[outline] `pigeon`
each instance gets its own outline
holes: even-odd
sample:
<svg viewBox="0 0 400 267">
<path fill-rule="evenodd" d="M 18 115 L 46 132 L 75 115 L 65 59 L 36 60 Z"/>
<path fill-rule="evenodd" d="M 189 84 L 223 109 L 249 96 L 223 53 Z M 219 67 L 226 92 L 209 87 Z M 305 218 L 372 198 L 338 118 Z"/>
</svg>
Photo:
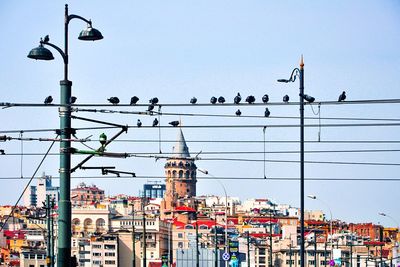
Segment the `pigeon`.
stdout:
<svg viewBox="0 0 400 267">
<path fill-rule="evenodd" d="M 134 105 L 137 104 L 138 100 L 139 102 L 139 98 L 137 96 L 133 96 L 132 98 L 131 96 L 130 105 Z"/>
<path fill-rule="evenodd" d="M 49 36 L 50 35 L 46 35 L 43 40 L 44 43 L 48 43 L 50 41 Z"/>
<path fill-rule="evenodd" d="M 267 103 L 269 101 L 269 97 L 268 94 L 265 94 L 262 98 L 262 102 L 265 103 Z"/>
<path fill-rule="evenodd" d="M 315 98 L 309 95 L 305 94 L 303 97 L 307 102 L 312 103 L 315 101 Z"/>
<path fill-rule="evenodd" d="M 340 96 L 339 95 L 338 102 L 341 102 L 345 100 L 346 98 L 346 93 L 344 90 Z"/>
<path fill-rule="evenodd" d="M 211 96 L 210 103 L 212 104 L 216 104 L 217 100 L 217 98 L 213 96 L 212 98 Z"/>
<path fill-rule="evenodd" d="M 153 127 L 157 126 L 159 122 L 157 118 L 155 118 L 152 125 Z"/>
<path fill-rule="evenodd" d="M 179 125 L 179 121 L 172 121 L 168 123 L 174 127 L 177 127 Z"/>
<path fill-rule="evenodd" d="M 191 104 L 196 104 L 197 102 L 197 98 L 196 97 L 192 97 L 190 101 Z"/>
<path fill-rule="evenodd" d="M 157 104 L 159 101 L 160 100 L 156 97 L 152 98 L 149 100 L 149 104 L 150 103 L 153 105 Z"/>
<path fill-rule="evenodd" d="M 154 105 L 152 103 L 150 106 L 149 104 L 147 111 L 152 111 L 154 109 Z"/>
<path fill-rule="evenodd" d="M 283 98 L 283 102 L 288 103 L 289 101 L 289 96 L 287 95 L 286 94 Z"/>
<path fill-rule="evenodd" d="M 237 95 L 237 96 L 234 97 L 234 104 L 239 104 L 241 102 L 242 98 L 239 92 Z"/>
<path fill-rule="evenodd" d="M 76 102 L 77 98 L 78 97 L 72 96 L 71 96 L 70 100 L 70 104 L 74 104 Z"/>
<path fill-rule="evenodd" d="M 270 116 L 270 112 L 268 108 L 266 108 L 264 114 L 265 117 L 269 117 Z"/>
<path fill-rule="evenodd" d="M 225 102 L 225 98 L 222 96 L 221 95 L 218 99 L 218 103 L 224 104 L 223 103 Z"/>
<path fill-rule="evenodd" d="M 235 112 L 236 116 L 241 116 L 242 113 L 241 113 L 240 109 L 239 109 Z"/>
<path fill-rule="evenodd" d="M 255 97 L 253 95 L 249 95 L 246 99 L 246 102 L 250 103 L 248 104 L 253 104 L 255 101 Z"/>
<path fill-rule="evenodd" d="M 142 123 L 139 118 L 137 121 L 137 127 L 141 127 L 142 125 Z"/>
<path fill-rule="evenodd" d="M 44 101 L 44 104 L 51 104 L 53 100 L 52 96 L 47 96 Z"/>
<path fill-rule="evenodd" d="M 115 105 L 119 104 L 120 101 L 118 97 L 111 97 L 107 100 L 112 104 Z"/>
</svg>

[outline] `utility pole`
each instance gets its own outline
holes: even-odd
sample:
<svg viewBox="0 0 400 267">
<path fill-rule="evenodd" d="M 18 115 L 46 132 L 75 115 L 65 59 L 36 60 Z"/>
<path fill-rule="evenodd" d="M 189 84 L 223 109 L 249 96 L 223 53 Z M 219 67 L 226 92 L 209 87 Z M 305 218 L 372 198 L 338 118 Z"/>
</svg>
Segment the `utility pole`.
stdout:
<svg viewBox="0 0 400 267">
<path fill-rule="evenodd" d="M 49 267 L 51 267 L 52 263 L 51 265 L 52 258 L 51 260 L 51 238 L 52 240 L 51 230 L 50 223 L 51 225 L 50 212 L 50 208 L 51 210 L 50 203 L 50 195 L 47 194 L 46 197 L 45 207 L 44 207 L 46 211 L 46 215 L 47 233 L 47 241 L 46 260 L 46 265 Z"/>
<path fill-rule="evenodd" d="M 317 266 L 317 238 L 316 231 L 314 231 L 314 250 L 315 256 L 314 254 L 315 260 L 314 258 L 315 262 L 315 266 Z"/>
<path fill-rule="evenodd" d="M 269 239 L 270 247 L 269 264 L 270 262 L 269 266 L 272 267 L 273 265 L 273 256 L 272 239 L 272 212 L 270 212 L 269 232 L 270 232 Z"/>
<path fill-rule="evenodd" d="M 251 233 L 247 232 L 247 267 L 250 267 L 250 234 Z"/>
<path fill-rule="evenodd" d="M 134 205 L 134 203 L 131 204 L 132 208 L 132 267 L 136 267 L 136 254 L 135 245 L 136 241 L 135 226 Z"/>
<path fill-rule="evenodd" d="M 53 197 L 51 200 L 50 221 L 50 232 L 51 236 L 50 243 L 50 252 L 51 266 L 53 267 L 54 265 L 54 229 L 54 222 L 53 213 L 55 205 L 55 200 Z"/>
<path fill-rule="evenodd" d="M 216 214 L 214 209 L 214 213 L 215 225 L 214 232 L 215 236 L 214 234 L 215 250 L 215 260 L 214 267 L 218 267 L 218 246 L 217 242 L 218 244 L 217 231 L 217 219 Z"/>
<path fill-rule="evenodd" d="M 141 267 L 146 267 L 147 265 L 146 252 L 147 254 L 146 234 L 146 225 L 145 208 L 145 198 L 143 195 L 142 202 L 143 220 L 143 266 Z"/>
<path fill-rule="evenodd" d="M 196 235 L 196 267 L 199 267 L 199 241 L 198 224 L 198 203 L 196 198 L 195 202 L 196 214 L 196 229 L 195 227 L 196 233 L 195 231 Z"/>
</svg>

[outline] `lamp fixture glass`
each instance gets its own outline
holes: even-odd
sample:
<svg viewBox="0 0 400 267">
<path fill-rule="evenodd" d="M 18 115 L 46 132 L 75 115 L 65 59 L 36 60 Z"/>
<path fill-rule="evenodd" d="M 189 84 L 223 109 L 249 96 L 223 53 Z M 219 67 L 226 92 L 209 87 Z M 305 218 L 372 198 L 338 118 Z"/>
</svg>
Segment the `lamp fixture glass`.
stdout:
<svg viewBox="0 0 400 267">
<path fill-rule="evenodd" d="M 78 39 L 80 40 L 87 41 L 94 41 L 103 39 L 103 37 L 100 31 L 94 28 L 92 28 L 89 24 L 88 26 L 84 31 L 83 29 L 79 35 Z"/>
<path fill-rule="evenodd" d="M 43 46 L 43 44 L 41 44 L 37 47 L 32 49 L 29 53 L 27 57 L 32 59 L 39 60 L 53 60 L 54 58 L 54 57 L 51 51 Z"/>
</svg>

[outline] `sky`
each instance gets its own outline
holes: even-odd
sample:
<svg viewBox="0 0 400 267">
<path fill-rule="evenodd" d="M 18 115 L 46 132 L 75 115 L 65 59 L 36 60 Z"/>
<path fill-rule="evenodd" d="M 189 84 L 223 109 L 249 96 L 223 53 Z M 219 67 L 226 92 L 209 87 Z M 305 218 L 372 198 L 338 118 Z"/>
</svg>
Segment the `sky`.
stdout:
<svg viewBox="0 0 400 267">
<path fill-rule="evenodd" d="M 298 103 L 299 83 L 277 84 L 276 79 L 289 77 L 303 54 L 305 66 L 305 92 L 323 103 L 305 107 L 305 195 L 316 195 L 321 201 L 305 199 L 305 209 L 332 211 L 333 218 L 349 222 L 372 222 L 394 227 L 400 221 L 399 202 L 399 181 L 384 181 L 383 178 L 399 179 L 398 153 L 400 143 L 364 143 L 359 141 L 399 140 L 399 126 L 381 126 L 399 120 L 399 104 L 323 104 L 338 99 L 340 92 L 346 91 L 348 101 L 387 99 L 400 99 L 400 60 L 398 47 L 400 43 L 400 2 L 396 1 L 235 1 L 89 1 L 68 1 L 70 14 L 76 14 L 92 20 L 93 26 L 102 32 L 104 39 L 96 42 L 82 42 L 76 38 L 85 26 L 84 21 L 72 20 L 69 25 L 69 80 L 73 81 L 72 92 L 78 99 L 76 104 L 107 104 L 107 97 L 118 96 L 123 104 L 128 104 L 131 96 L 137 95 L 143 105 L 152 97 L 159 97 L 162 112 L 175 114 L 159 116 L 78 111 L 72 115 L 126 125 L 135 125 L 139 118 L 146 127 L 157 117 L 164 128 L 133 128 L 109 145 L 107 152 L 147 153 L 153 156 L 160 152 L 168 157 L 179 131 L 167 123 L 179 119 L 192 156 L 200 152 L 197 167 L 208 170 L 208 177 L 198 172 L 197 195 L 223 195 L 225 187 L 228 195 L 241 198 L 269 198 L 276 202 L 299 207 L 299 105 L 268 105 L 271 117 L 263 118 L 265 105 L 169 106 L 165 104 L 187 104 L 194 95 L 200 103 L 208 103 L 211 96 L 224 96 L 229 104 L 239 91 L 243 97 L 254 95 L 259 104 L 262 95 L 268 94 L 271 103 L 281 103 L 284 95 L 290 95 L 290 102 Z M 30 50 L 38 45 L 40 38 L 49 35 L 51 42 L 63 48 L 64 36 L 64 2 L 45 0 L 38 3 L 31 1 L 0 1 L 0 31 L 3 37 L 0 48 L 3 53 L 0 63 L 1 102 L 20 103 L 43 103 L 45 96 L 52 95 L 56 104 L 60 101 L 59 82 L 63 77 L 63 63 L 59 54 L 53 49 L 55 60 L 47 62 L 31 60 L 26 57 Z M 95 157 L 85 166 L 115 166 L 117 170 L 135 172 L 137 176 L 150 178 L 118 178 L 112 175 L 102 176 L 99 170 L 78 170 L 72 174 L 72 188 L 80 183 L 95 184 L 111 195 L 122 193 L 136 196 L 146 182 L 164 180 L 152 178 L 164 176 L 164 159 L 130 157 L 125 159 Z M 14 140 L 0 143 L 6 154 L 0 157 L 0 204 L 14 204 L 29 181 L 20 177 L 31 177 L 51 143 L 47 142 Z M 13 107 L 0 110 L 0 135 L 15 137 L 37 138 L 55 138 L 54 131 L 26 132 L 35 129 L 54 129 L 59 127 L 58 107 Z M 93 141 L 84 144 L 95 148 L 99 146 L 97 138 L 103 131 L 109 138 L 117 133 L 118 129 L 90 129 L 103 125 L 72 119 L 73 127 L 90 128 L 76 133 L 79 138 L 90 137 Z M 57 155 L 48 155 L 38 170 L 36 177 L 44 173 L 57 177 L 59 160 Z M 100 106 L 79 108 L 105 109 L 113 111 L 146 111 L 145 106 L 131 107 Z M 210 128 L 211 125 L 247 126 L 254 125 L 258 127 L 238 127 Z M 74 167 L 84 156 L 74 155 L 71 160 Z M 351 126 L 329 127 L 325 124 L 351 124 Z M 233 115 L 239 107 L 242 117 L 227 117 Z M 188 116 L 188 114 L 223 115 L 219 116 Z M 238 152 L 242 153 L 212 154 L 208 152 Z M 373 126 L 354 126 L 369 123 L 381 124 Z M 74 143 L 75 148 L 88 149 L 80 144 Z M 57 143 L 50 152 L 58 154 Z M 380 163 L 376 164 L 336 164 L 339 163 Z M 215 180 L 215 177 L 240 178 Z M 223 142 L 246 140 L 259 142 Z M 378 216 L 382 211 L 391 217 Z M 368 182 L 359 179 L 377 179 Z M 329 179 L 324 181 L 309 178 Z"/>
</svg>

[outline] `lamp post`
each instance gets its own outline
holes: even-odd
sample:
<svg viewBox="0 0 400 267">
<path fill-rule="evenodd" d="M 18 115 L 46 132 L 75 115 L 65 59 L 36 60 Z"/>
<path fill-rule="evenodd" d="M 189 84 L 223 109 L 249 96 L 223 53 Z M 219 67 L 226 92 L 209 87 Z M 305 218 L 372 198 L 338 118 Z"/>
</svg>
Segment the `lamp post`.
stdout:
<svg viewBox="0 0 400 267">
<path fill-rule="evenodd" d="M 395 222 L 397 228 L 396 239 L 395 244 L 393 248 L 393 254 L 392 258 L 396 259 L 395 260 L 395 266 L 397 266 L 399 262 L 398 254 L 398 250 L 399 244 L 397 240 L 397 236 L 399 235 L 400 228 L 400 225 L 398 221 L 396 220 L 391 216 L 385 213 L 381 212 L 379 212 L 378 215 L 390 218 L 393 222 Z"/>
<path fill-rule="evenodd" d="M 333 230 L 332 223 L 333 219 L 332 212 L 328 204 L 324 201 L 319 198 L 318 198 L 314 195 L 308 195 L 307 197 L 314 200 L 318 200 L 324 204 L 328 209 L 330 214 L 330 222 L 329 229 L 330 227 L 330 232 L 331 240 L 330 238 L 331 250 L 331 260 L 333 256 Z"/>
<path fill-rule="evenodd" d="M 225 196 L 225 253 L 228 253 L 228 239 L 227 226 L 228 222 L 227 218 L 228 206 L 228 201 L 227 192 L 225 187 L 222 182 L 221 182 L 217 179 L 215 180 L 222 186 Z M 208 175 L 212 177 L 215 177 L 209 173 L 208 170 L 198 168 L 197 170 L 201 172 L 206 175 Z M 226 266 L 229 264 L 227 263 L 229 262 L 225 261 L 226 264 L 224 265 Z"/>
<path fill-rule="evenodd" d="M 301 233 L 300 256 L 300 266 L 303 267 L 305 266 L 305 249 L 304 226 L 304 100 L 307 100 L 308 102 L 312 102 L 315 100 L 314 98 L 304 94 L 304 68 L 303 55 L 300 62 L 300 68 L 294 68 L 289 79 L 279 79 L 276 81 L 286 83 L 291 82 L 295 82 L 297 75 L 299 78 L 299 88 L 300 94 L 299 92 L 300 99 L 299 97 L 300 109 L 300 229 Z"/>
<path fill-rule="evenodd" d="M 60 122 L 60 130 L 59 132 L 61 140 L 60 145 L 60 166 L 59 170 L 60 176 L 60 190 L 58 227 L 58 247 L 57 266 L 70 266 L 71 262 L 71 203 L 70 199 L 71 157 L 71 144 L 70 140 L 73 130 L 71 127 L 71 92 L 72 82 L 68 80 L 68 26 L 70 21 L 75 18 L 82 20 L 88 24 L 88 28 L 80 32 L 78 39 L 88 41 L 92 41 L 99 40 L 103 38 L 102 34 L 97 30 L 92 27 L 92 22 L 80 16 L 72 14 L 68 14 L 68 5 L 65 5 L 64 38 L 64 51 L 57 46 L 49 42 L 48 36 L 41 40 L 39 47 L 32 49 L 28 55 L 28 58 L 39 60 L 50 60 L 54 59 L 51 51 L 44 47 L 44 45 L 52 47 L 59 52 L 63 59 L 64 65 L 64 79 L 60 81 L 60 106 L 59 110 Z"/>
<path fill-rule="evenodd" d="M 135 216 L 134 203 L 131 204 L 132 210 L 132 267 L 136 267 L 136 250 L 135 245 L 136 241 L 135 224 Z"/>
</svg>

